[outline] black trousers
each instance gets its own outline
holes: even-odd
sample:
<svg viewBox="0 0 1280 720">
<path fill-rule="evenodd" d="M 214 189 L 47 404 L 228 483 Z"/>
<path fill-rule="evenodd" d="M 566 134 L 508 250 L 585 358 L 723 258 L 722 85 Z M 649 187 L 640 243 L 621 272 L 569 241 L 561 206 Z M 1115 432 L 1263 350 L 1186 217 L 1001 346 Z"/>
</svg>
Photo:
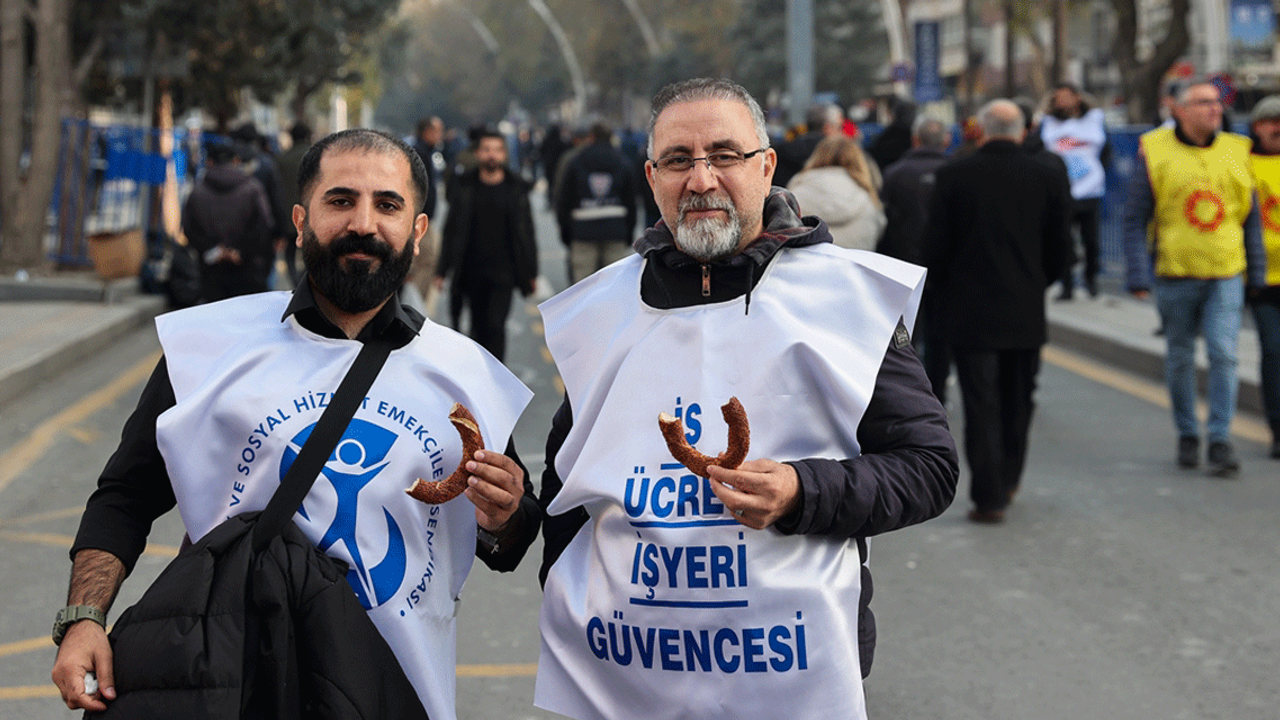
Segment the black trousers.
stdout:
<svg viewBox="0 0 1280 720">
<path fill-rule="evenodd" d="M 1083 253 L 1085 282 L 1092 288 L 1100 271 L 1100 198 L 1074 200 L 1070 223 L 1077 229 Z M 1073 287 L 1073 267 L 1068 267 L 1061 279 L 1063 290 L 1069 293 Z"/>
<path fill-rule="evenodd" d="M 971 473 L 970 497 L 976 507 L 983 510 L 1001 510 L 1007 506 L 1018 487 L 1025 465 L 1031 419 L 1034 411 L 1033 395 L 1040 362 L 1040 349 L 984 350 L 954 347 L 953 356 L 963 401 L 965 428 L 965 450 Z"/>
<path fill-rule="evenodd" d="M 460 318 L 461 307 L 464 302 L 469 312 L 469 326 L 467 334 L 500 361 L 504 361 L 505 351 L 505 324 L 509 314 L 514 287 L 511 283 L 495 282 L 481 275 L 473 275 L 466 278 L 455 277 L 455 282 L 458 286 L 457 295 L 451 297 L 451 312 L 456 329 Z M 452 312 L 455 306 L 458 312 Z"/>
</svg>

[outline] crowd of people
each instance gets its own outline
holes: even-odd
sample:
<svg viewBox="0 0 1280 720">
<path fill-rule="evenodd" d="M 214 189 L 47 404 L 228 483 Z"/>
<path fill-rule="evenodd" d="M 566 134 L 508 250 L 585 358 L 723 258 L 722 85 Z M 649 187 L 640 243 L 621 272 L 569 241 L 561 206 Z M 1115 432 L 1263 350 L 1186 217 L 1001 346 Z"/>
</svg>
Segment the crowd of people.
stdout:
<svg viewBox="0 0 1280 720">
<path fill-rule="evenodd" d="M 163 354 L 88 504 L 73 546 L 68 606 L 57 616 L 54 679 L 68 707 L 106 712 L 132 689 L 117 684 L 105 617 L 157 518 L 177 506 L 192 542 L 231 517 L 265 507 L 361 347 L 389 343 L 390 356 L 294 521 L 317 546 L 350 566 L 348 579 L 432 718 L 454 718 L 455 601 L 475 558 L 497 571 L 513 570 L 541 534 L 542 639 L 534 704 L 574 718 L 736 718 L 744 706 L 761 716 L 866 718 L 862 681 L 871 671 L 876 643 L 868 539 L 940 516 L 955 497 L 960 464 L 945 405 L 952 366 L 960 391 L 973 523 L 1002 523 L 1024 475 L 1050 288 L 1072 300 L 1079 238 L 1085 292 L 1098 295 L 1098 209 L 1109 150 L 1101 113 L 1071 84 L 1055 88 L 1042 111 L 1005 98 L 981 106 L 956 152 L 950 124 L 901 100 L 886 130 L 866 147 L 835 105 L 816 105 L 791 139 L 771 138 L 760 104 L 731 80 L 701 78 L 666 85 L 654 98 L 647 133 L 623 138 L 598 121 L 569 141 L 550 130 L 536 150 L 566 256 L 570 285 L 540 306 L 548 345 L 565 393 L 547 428 L 545 467 L 536 488 L 510 435 L 531 394 L 502 364 L 512 293 L 534 294 L 539 275 L 531 205 L 533 146 L 476 125 L 465 147 L 446 149 L 442 121 L 425 117 L 408 141 L 371 129 L 340 131 L 311 144 L 307 127 L 295 127 L 292 150 L 273 158 L 244 133 L 239 146 L 210 146 L 208 171 L 184 207 L 183 226 L 207 273 L 205 304 L 166 315 L 158 323 Z M 1210 362 L 1206 461 L 1213 475 L 1233 476 L 1242 468 L 1228 429 L 1236 405 L 1236 346 L 1244 304 L 1251 304 L 1263 349 L 1263 389 L 1280 459 L 1280 200 L 1280 95 L 1258 103 L 1251 116 L 1253 141 L 1221 129 L 1222 100 L 1212 83 L 1189 83 L 1173 97 L 1171 122 L 1144 135 L 1125 219 L 1126 289 L 1155 297 L 1165 340 L 1179 467 L 1201 464 L 1193 356 L 1197 334 L 1205 336 Z M 440 479 L 456 465 L 466 480 L 460 498 L 428 506 L 402 492 L 414 478 Z M 485 446 L 466 457 L 448 425 L 456 402 L 468 407 Z M 405 289 L 440 292 L 447 281 L 450 330 L 427 319 Z M 303 268 L 286 259 L 291 292 L 263 293 L 282 245 L 300 248 Z M 693 450 L 717 446 L 727 433 L 730 449 L 714 458 Z M 208 686 L 167 688 L 197 700 Z"/>
</svg>

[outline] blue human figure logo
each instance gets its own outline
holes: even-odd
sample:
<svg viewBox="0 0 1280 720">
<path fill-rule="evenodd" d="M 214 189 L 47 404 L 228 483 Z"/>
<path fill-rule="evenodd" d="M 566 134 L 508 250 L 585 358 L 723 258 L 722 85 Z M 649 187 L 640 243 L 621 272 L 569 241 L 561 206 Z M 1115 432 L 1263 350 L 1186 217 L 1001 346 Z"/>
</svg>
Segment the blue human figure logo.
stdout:
<svg viewBox="0 0 1280 720">
<path fill-rule="evenodd" d="M 357 541 L 357 524 L 363 520 L 358 513 L 358 494 L 388 466 L 387 456 L 397 437 L 393 432 L 363 420 L 353 419 L 320 473 L 333 486 L 337 499 L 335 517 L 317 545 L 323 553 L 341 541 L 353 561 L 347 579 L 363 606 L 368 609 L 382 605 L 396 592 L 403 580 L 406 567 L 406 550 L 402 532 L 390 512 L 382 507 L 386 524 L 388 542 L 386 555 L 371 568 L 363 557 Z M 316 425 L 312 424 L 301 431 L 293 438 L 281 461 L 280 474 L 282 479 Z M 298 513 L 309 520 L 304 502 Z"/>
</svg>

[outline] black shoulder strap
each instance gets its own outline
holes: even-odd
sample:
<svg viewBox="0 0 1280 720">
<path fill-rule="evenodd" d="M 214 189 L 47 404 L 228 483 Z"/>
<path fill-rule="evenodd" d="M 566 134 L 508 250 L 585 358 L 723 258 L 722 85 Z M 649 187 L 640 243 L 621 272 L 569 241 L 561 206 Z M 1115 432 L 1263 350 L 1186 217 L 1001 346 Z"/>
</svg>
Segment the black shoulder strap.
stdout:
<svg viewBox="0 0 1280 720">
<path fill-rule="evenodd" d="M 392 349 L 391 343 L 381 340 L 371 340 L 364 345 L 271 499 L 259 517 L 253 531 L 253 547 L 255 552 L 261 551 L 289 522 L 314 483 L 382 367 Z"/>
</svg>

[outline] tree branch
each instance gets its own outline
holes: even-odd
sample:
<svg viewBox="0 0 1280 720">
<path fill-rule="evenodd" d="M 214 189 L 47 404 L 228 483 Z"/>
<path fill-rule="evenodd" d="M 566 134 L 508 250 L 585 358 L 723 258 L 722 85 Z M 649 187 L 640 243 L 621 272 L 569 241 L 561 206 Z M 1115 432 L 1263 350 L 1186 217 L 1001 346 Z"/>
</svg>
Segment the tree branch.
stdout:
<svg viewBox="0 0 1280 720">
<path fill-rule="evenodd" d="M 105 48 L 105 34 L 99 29 L 94 35 L 89 45 L 85 48 L 81 57 L 72 70 L 71 76 L 72 86 L 77 89 L 82 88 L 87 80 L 90 72 Z"/>
<path fill-rule="evenodd" d="M 1144 64 L 1144 70 L 1150 70 L 1161 74 L 1170 67 L 1184 54 L 1190 43 L 1187 18 L 1190 10 L 1190 0 L 1172 0 L 1170 10 L 1170 24 L 1168 32 L 1164 38 L 1157 44 L 1150 60 Z"/>
</svg>

